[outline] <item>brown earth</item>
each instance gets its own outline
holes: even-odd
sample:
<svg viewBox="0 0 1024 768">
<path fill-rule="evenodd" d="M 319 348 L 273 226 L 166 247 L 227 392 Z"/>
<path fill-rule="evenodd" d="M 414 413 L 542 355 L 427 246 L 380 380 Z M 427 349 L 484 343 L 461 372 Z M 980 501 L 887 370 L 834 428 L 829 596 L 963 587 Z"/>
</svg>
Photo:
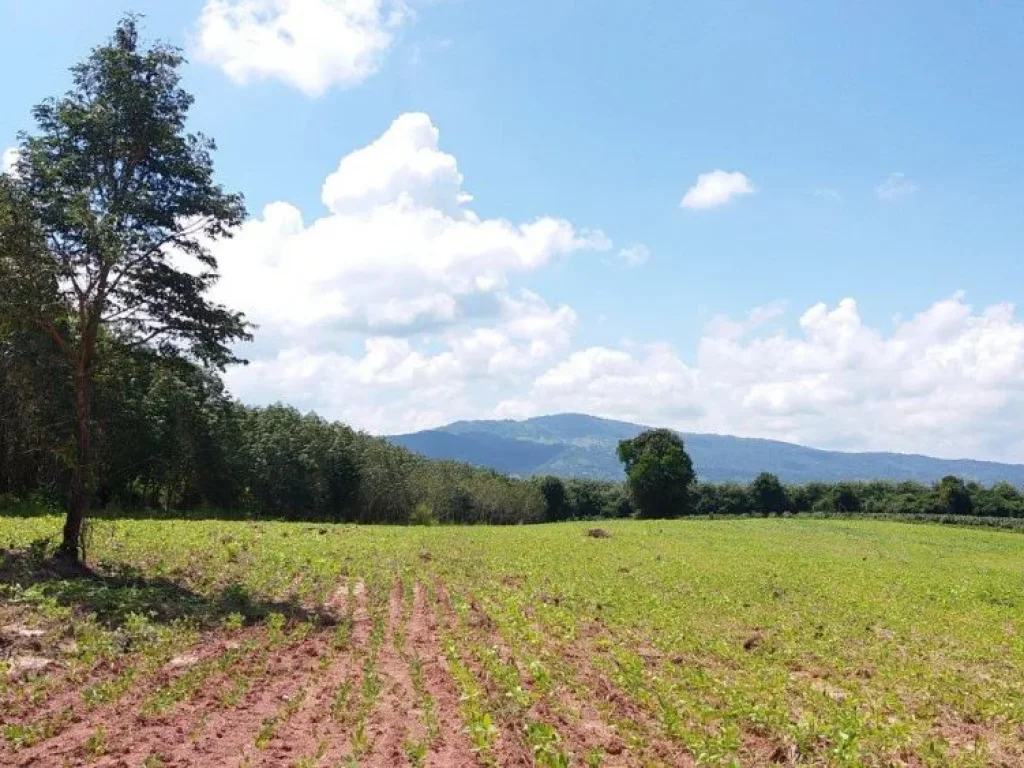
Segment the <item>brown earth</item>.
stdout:
<svg viewBox="0 0 1024 768">
<path fill-rule="evenodd" d="M 529 741 L 527 728 L 542 724 L 555 729 L 559 749 L 575 765 L 588 765 L 599 755 L 601 766 L 693 765 L 692 757 L 661 733 L 654 722 L 595 668 L 586 641 L 557 649 L 573 676 L 540 693 L 527 665 L 510 646 L 484 608 L 469 596 L 470 612 L 461 620 L 443 584 L 370 585 L 357 581 L 334 590 L 322 608 L 336 621 L 310 626 L 293 624 L 277 635 L 262 626 L 208 632 L 169 662 L 138 676 L 132 687 L 114 702 L 86 708 L 81 695 L 85 685 L 114 678 L 123 671 L 121 663 L 103 665 L 74 680 L 60 664 L 41 672 L 53 678 L 51 692 L 39 701 L 2 702 L 0 721 L 7 728 L 52 723 L 37 744 L 14 751 L 8 738 L 0 742 L 0 765 L 43 767 L 93 765 L 121 768 L 185 766 L 400 766 L 512 766 L 542 765 Z M 488 753 L 477 754 L 469 737 L 461 694 L 442 646 L 442 637 L 462 637 L 475 648 L 492 648 L 518 672 L 523 689 L 535 696 L 529 708 L 509 707 L 498 680 L 491 679 L 479 653 L 459 644 L 458 657 L 482 690 L 497 731 Z M 178 692 L 165 707 L 154 708 L 157 695 Z"/>
</svg>

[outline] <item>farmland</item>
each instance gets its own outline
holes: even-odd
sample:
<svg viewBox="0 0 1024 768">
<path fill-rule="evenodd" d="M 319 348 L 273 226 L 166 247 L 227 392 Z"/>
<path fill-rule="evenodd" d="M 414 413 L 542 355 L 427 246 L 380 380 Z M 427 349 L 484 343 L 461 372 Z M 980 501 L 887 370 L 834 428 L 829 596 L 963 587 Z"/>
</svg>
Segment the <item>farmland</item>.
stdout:
<svg viewBox="0 0 1024 768">
<path fill-rule="evenodd" d="M 88 531 L 90 575 L 57 571 L 47 561 L 45 539 L 59 535 L 58 517 L 0 518 L 2 659 L 8 668 L 0 683 L 1 763 L 16 765 L 542 765 L 1016 765 L 1024 761 L 1024 540 L 1019 534 L 876 521 L 775 519 L 610 522 L 606 537 L 588 537 L 586 523 L 506 527 L 400 527 L 209 521 L 97 520 Z"/>
</svg>

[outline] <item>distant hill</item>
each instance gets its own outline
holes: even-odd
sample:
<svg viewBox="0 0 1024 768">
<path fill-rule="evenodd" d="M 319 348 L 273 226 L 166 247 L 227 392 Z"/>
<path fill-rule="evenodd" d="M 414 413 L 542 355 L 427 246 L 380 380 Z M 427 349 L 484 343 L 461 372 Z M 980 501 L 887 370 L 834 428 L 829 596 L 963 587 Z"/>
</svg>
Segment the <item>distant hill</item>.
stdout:
<svg viewBox="0 0 1024 768">
<path fill-rule="evenodd" d="M 647 427 L 579 414 L 562 414 L 517 421 L 460 421 L 438 429 L 392 436 L 387 439 L 431 458 L 454 459 L 520 476 L 551 474 L 560 476 L 615 480 L 624 478 L 616 453 L 617 441 L 634 436 Z M 718 482 L 727 481 L 750 482 L 760 471 L 774 472 L 786 483 L 849 480 L 912 480 L 929 483 L 951 474 L 988 485 L 1002 480 L 1024 487 L 1024 465 L 968 460 L 947 460 L 918 455 L 890 453 L 855 453 L 820 450 L 778 441 L 720 435 L 682 433 L 700 479 Z"/>
</svg>

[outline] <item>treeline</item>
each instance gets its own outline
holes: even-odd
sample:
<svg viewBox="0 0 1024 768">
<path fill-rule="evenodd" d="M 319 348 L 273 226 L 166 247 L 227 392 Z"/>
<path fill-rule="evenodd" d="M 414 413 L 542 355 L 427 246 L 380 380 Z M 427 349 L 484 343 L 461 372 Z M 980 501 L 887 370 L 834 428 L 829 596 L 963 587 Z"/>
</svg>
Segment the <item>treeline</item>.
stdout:
<svg viewBox="0 0 1024 768">
<path fill-rule="evenodd" d="M 184 512 L 198 511 L 263 518 L 382 523 L 506 524 L 633 517 L 638 513 L 629 490 L 623 483 L 548 477 L 524 480 L 454 462 L 433 461 L 346 426 L 281 405 L 259 408 L 245 406 L 229 396 L 218 373 L 178 359 L 160 358 L 144 349 L 122 350 L 107 339 L 103 369 L 97 374 L 92 498 L 97 509 Z M 67 377 L 45 337 L 14 332 L 0 324 L 0 498 L 36 498 L 55 509 L 64 506 L 69 489 L 70 426 L 73 416 Z M 1024 518 L 1024 495 L 1008 482 L 986 487 L 951 477 L 931 486 L 912 482 L 855 482 L 784 485 L 773 475 L 763 474 L 751 484 L 693 482 L 687 503 L 673 506 L 671 516 L 734 516 L 797 513 L 843 513 Z"/>
<path fill-rule="evenodd" d="M 751 485 L 727 484 L 698 484 L 694 491 L 694 513 L 702 515 L 764 515 L 790 513 L 846 513 L 912 515 L 945 515 L 991 517 L 1024 517 L 1024 496 L 1017 487 L 1005 482 L 986 487 L 951 476 L 929 485 L 913 482 L 869 481 L 865 482 L 813 483 L 787 486 L 780 483 L 774 475 L 762 474 Z"/>
<path fill-rule="evenodd" d="M 91 493 L 95 508 L 189 512 L 206 508 L 262 518 L 391 523 L 421 522 L 498 524 L 540 521 L 546 508 L 538 484 L 453 462 L 434 462 L 341 424 L 283 406 L 250 408 L 229 397 L 218 374 L 181 360 L 159 358 L 142 349 L 128 351 L 111 348 L 108 339 L 104 366 L 97 375 L 93 413 L 94 435 Z M 44 339 L 5 332 L 0 325 L 0 496 L 12 498 L 36 497 L 49 506 L 63 507 L 69 492 L 69 433 L 74 416 L 59 358 L 51 354 Z"/>
<path fill-rule="evenodd" d="M 675 506 L 668 517 L 761 516 L 807 513 L 885 515 L 920 518 L 931 516 L 993 518 L 1024 518 L 1024 493 L 1008 482 L 986 487 L 951 476 L 934 483 L 873 481 L 867 482 L 813 483 L 799 485 L 783 485 L 774 474 L 763 473 L 751 484 L 695 482 L 690 488 L 688 503 Z M 587 480 L 563 480 L 549 476 L 539 481 L 546 500 L 545 520 L 560 520 L 629 517 L 638 515 L 625 485 Z"/>
</svg>

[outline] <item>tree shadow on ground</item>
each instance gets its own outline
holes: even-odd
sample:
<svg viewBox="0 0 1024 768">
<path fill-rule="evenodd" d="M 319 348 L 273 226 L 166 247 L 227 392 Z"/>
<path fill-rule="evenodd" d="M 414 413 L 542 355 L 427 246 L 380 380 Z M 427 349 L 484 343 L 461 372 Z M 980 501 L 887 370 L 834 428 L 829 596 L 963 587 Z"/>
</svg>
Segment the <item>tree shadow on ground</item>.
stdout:
<svg viewBox="0 0 1024 768">
<path fill-rule="evenodd" d="M 85 614 L 94 614 L 97 621 L 110 628 L 121 627 L 131 614 L 140 614 L 157 623 L 169 623 L 180 620 L 192 621 L 203 629 L 220 626 L 226 618 L 234 614 L 241 615 L 245 624 L 259 623 L 272 614 L 277 613 L 294 622 L 306 621 L 321 625 L 334 625 L 338 620 L 327 612 L 308 608 L 295 601 L 268 601 L 253 597 L 242 584 L 230 584 L 211 595 L 204 595 L 168 578 L 147 576 L 139 568 L 123 563 L 104 563 L 102 571 L 82 564 L 73 564 L 48 556 L 44 539 L 23 550 L 0 550 L 0 601 L 11 586 L 36 587 L 59 604 Z"/>
<path fill-rule="evenodd" d="M 109 506 L 90 508 L 89 520 L 187 521 L 262 522 L 289 522 L 313 525 L 355 523 L 354 515 L 338 512 L 333 514 L 295 511 L 288 514 L 261 513 L 250 510 L 203 507 L 192 509 L 172 509 L 168 510 L 157 508 Z M 53 506 L 26 504 L 0 506 L 0 518 L 30 519 L 44 517 L 62 517 L 66 512 Z"/>
</svg>

